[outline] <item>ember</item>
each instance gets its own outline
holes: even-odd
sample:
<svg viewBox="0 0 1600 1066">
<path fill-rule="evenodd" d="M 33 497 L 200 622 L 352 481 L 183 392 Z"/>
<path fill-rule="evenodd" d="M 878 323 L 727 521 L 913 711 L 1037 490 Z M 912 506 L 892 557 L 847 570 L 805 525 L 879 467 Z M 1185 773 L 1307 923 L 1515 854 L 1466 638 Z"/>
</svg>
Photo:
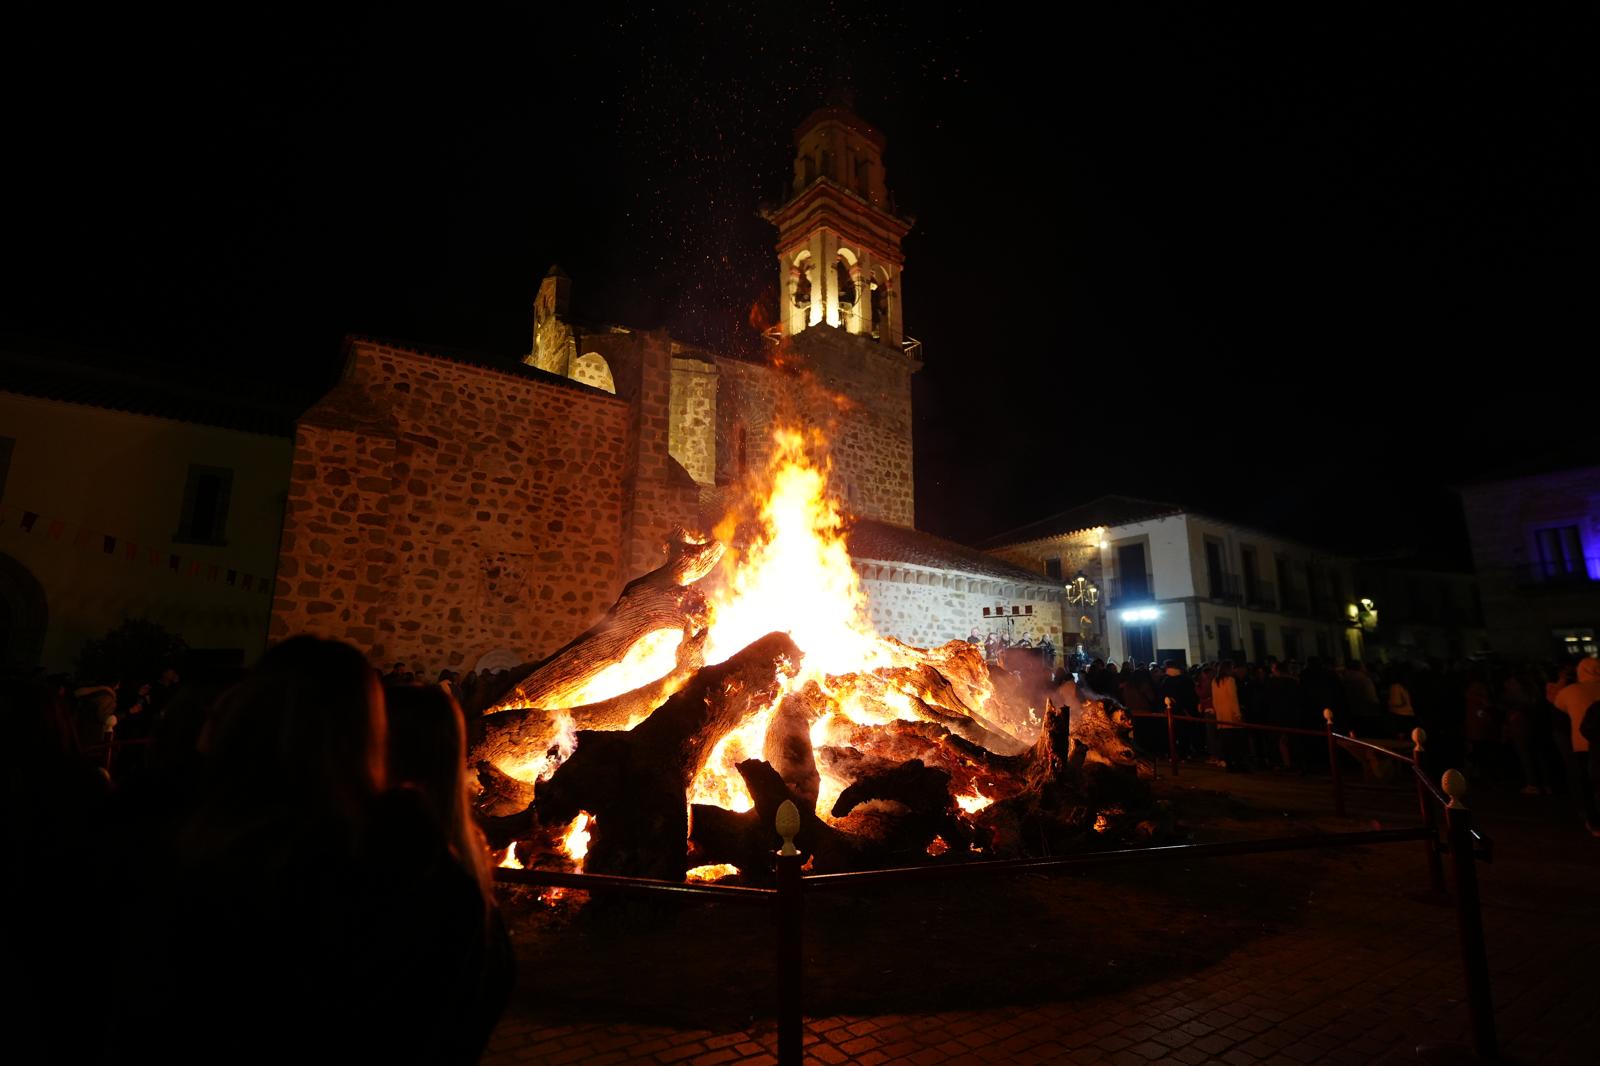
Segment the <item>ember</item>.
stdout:
<svg viewBox="0 0 1600 1066">
<path fill-rule="evenodd" d="M 710 538 L 679 531 L 663 566 L 631 583 L 602 621 L 531 672 L 489 715 L 473 756 L 485 789 L 479 807 L 511 824 L 528 811 L 572 862 L 609 873 L 708 880 L 769 870 L 772 816 L 782 801 L 794 799 L 803 816 L 797 840 L 819 871 L 889 864 L 947 852 L 1018 851 L 1024 839 L 1055 850 L 1131 822 L 1121 812 L 1142 802 L 1149 767 L 1132 749 L 1126 726 L 1098 704 L 1079 705 L 1072 682 L 1053 689 L 986 663 L 979 647 L 962 641 L 922 650 L 875 633 L 847 546 L 847 525 L 829 491 L 827 463 L 813 457 L 822 442 L 788 429 L 776 432 L 773 458 L 747 507 L 727 516 Z"/>
</svg>

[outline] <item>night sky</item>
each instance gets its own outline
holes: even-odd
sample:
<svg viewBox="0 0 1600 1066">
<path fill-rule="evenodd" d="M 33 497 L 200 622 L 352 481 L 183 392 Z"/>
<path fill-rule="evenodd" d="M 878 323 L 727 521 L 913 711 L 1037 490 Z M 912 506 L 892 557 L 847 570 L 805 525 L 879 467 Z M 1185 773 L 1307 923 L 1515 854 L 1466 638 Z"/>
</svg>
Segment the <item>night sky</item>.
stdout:
<svg viewBox="0 0 1600 1066">
<path fill-rule="evenodd" d="M 138 9 L 8 16 L 6 211 L 0 339 L 12 351 L 55 352 L 307 403 L 336 373 L 340 336 L 353 331 L 513 358 L 529 350 L 533 290 L 553 262 L 573 276 L 578 317 L 660 327 L 723 352 L 755 352 L 751 307 L 774 301 L 773 232 L 756 210 L 783 194 L 794 126 L 839 85 L 889 138 L 888 178 L 901 209 L 918 219 L 906 243 L 905 313 L 928 363 L 916 382 L 919 526 L 963 540 L 982 537 L 1110 491 L 1176 500 L 1331 546 L 1466 561 L 1453 483 L 1550 456 L 1593 462 L 1597 150 L 1593 30 L 1528 11 L 1386 10 L 1187 6 L 1165 13 L 996 19 L 997 5 L 788 4 L 619 6 L 513 3 L 415 8 L 271 5 L 223 15 Z"/>
</svg>

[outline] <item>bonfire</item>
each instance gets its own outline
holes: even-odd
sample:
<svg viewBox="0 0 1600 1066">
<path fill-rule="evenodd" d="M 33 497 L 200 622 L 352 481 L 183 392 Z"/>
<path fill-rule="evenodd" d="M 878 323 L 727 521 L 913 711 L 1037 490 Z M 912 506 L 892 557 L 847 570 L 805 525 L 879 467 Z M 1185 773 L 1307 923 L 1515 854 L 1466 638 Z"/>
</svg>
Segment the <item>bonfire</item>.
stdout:
<svg viewBox="0 0 1600 1066">
<path fill-rule="evenodd" d="M 848 524 L 831 489 L 821 441 L 789 428 L 776 433 L 772 459 L 742 501 L 711 533 L 677 530 L 661 567 L 629 583 L 601 621 L 548 659 L 509 673 L 480 723 L 471 756 L 482 788 L 478 807 L 507 865 L 551 865 L 642 877 L 762 880 L 770 875 L 777 806 L 791 799 L 803 814 L 797 843 L 816 872 L 1055 852 L 1153 833 L 1146 785 L 1151 766 L 1131 745 L 1128 719 L 1113 706 L 1080 700 L 1073 682 L 1054 683 L 1048 668 L 1032 655 L 1002 665 L 985 662 L 981 648 L 958 639 L 936 648 L 917 648 L 875 632 L 848 548 Z"/>
</svg>

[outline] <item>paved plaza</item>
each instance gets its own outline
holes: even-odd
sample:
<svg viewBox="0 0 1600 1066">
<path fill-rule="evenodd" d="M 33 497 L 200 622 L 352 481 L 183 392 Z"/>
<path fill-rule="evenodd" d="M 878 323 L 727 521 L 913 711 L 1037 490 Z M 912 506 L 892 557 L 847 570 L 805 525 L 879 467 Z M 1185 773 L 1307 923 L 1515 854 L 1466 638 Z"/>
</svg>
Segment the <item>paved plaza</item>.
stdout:
<svg viewBox="0 0 1600 1066">
<path fill-rule="evenodd" d="M 901 998 L 889 1010 L 807 1016 L 808 1063 L 1107 1063 L 1354 1064 L 1416 1061 L 1417 1046 L 1465 1044 L 1468 1028 L 1454 908 L 1428 896 L 1420 845 L 1405 843 L 1320 854 L 1311 870 L 1294 855 L 1215 859 L 1195 891 L 1227 896 L 1235 872 L 1271 918 L 1238 946 L 1181 957 L 1209 912 L 1206 898 L 1167 928 L 1159 919 L 1138 936 L 1152 951 L 1169 954 L 1155 980 L 1136 979 L 1103 992 L 1049 992 L 1014 1003 L 951 1008 L 951 994 L 929 995 L 935 1009 L 916 1011 Z M 1495 846 L 1494 862 L 1480 866 L 1489 959 L 1502 1049 L 1510 1062 L 1585 1064 L 1600 1061 L 1600 846 L 1554 800 L 1505 794 L 1468 797 Z M 723 1017 L 701 1022 L 681 1006 L 663 1015 L 647 1002 L 617 1006 L 591 981 L 577 999 L 560 994 L 525 962 L 518 993 L 491 1042 L 487 1063 L 776 1063 L 771 1015 L 731 1024 Z M 1228 789 L 1253 815 L 1195 827 L 1197 840 L 1414 825 L 1415 803 L 1409 791 L 1352 787 L 1347 818 L 1333 819 L 1326 779 L 1264 774 L 1237 776 L 1186 766 L 1180 779 L 1159 786 L 1189 809 Z M 829 916 L 808 912 L 807 987 L 828 1004 L 828 943 L 811 929 Z M 1006 981 L 1006 957 L 983 953 L 969 977 L 980 988 Z M 1122 892 L 1086 874 L 1047 880 L 1054 893 Z M 1278 910 L 1268 896 L 1280 881 L 1297 897 L 1294 908 Z M 1067 969 L 1093 969 L 1092 951 L 1059 961 Z M 1028 964 L 1028 943 L 1010 942 L 1016 967 Z M 764 959 L 752 958 L 744 980 L 759 985 Z M 1228 898 L 1218 909 L 1246 907 L 1253 901 Z"/>
</svg>

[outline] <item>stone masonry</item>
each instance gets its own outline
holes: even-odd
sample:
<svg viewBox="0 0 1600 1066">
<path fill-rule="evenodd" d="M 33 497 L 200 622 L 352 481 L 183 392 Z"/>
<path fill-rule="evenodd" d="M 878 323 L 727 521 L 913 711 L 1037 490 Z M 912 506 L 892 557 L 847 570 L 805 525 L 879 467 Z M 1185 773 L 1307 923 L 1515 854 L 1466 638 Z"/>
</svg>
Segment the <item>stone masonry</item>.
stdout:
<svg viewBox="0 0 1600 1066">
<path fill-rule="evenodd" d="M 587 627 L 614 597 L 625 575 L 635 426 L 627 402 L 538 372 L 495 369 L 366 340 L 353 340 L 344 380 L 302 418 L 298 426 L 271 626 L 273 640 L 302 632 L 345 638 L 380 663 L 399 661 L 419 670 L 468 669 L 490 651 L 528 660 L 548 653 Z"/>
</svg>

